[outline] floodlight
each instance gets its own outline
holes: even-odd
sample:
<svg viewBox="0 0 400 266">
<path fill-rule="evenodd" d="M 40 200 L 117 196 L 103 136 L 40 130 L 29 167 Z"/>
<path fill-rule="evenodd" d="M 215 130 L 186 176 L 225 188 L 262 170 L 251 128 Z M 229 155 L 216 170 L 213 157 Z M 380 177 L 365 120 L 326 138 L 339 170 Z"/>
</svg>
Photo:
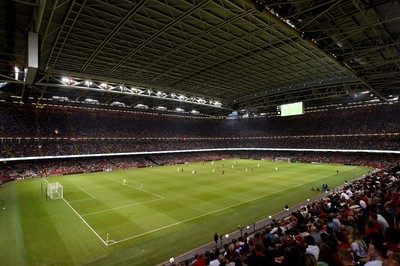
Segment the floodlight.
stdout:
<svg viewBox="0 0 400 266">
<path fill-rule="evenodd" d="M 16 66 L 14 67 L 15 75 L 15 79 L 18 80 L 19 70 L 20 69 Z"/>
<path fill-rule="evenodd" d="M 133 107 L 135 108 L 144 109 L 148 109 L 149 107 L 147 105 L 141 104 L 137 104 L 137 105 Z"/>
<path fill-rule="evenodd" d="M 160 106 L 155 109 L 163 111 L 167 110 L 167 108 L 162 106 Z"/>
<path fill-rule="evenodd" d="M 116 101 L 110 104 L 110 106 L 126 107 L 125 106 L 125 104 L 121 102 Z"/>
<path fill-rule="evenodd" d="M 85 100 L 86 103 L 95 104 L 99 104 L 99 101 L 95 99 L 88 98 L 86 99 Z"/>
</svg>

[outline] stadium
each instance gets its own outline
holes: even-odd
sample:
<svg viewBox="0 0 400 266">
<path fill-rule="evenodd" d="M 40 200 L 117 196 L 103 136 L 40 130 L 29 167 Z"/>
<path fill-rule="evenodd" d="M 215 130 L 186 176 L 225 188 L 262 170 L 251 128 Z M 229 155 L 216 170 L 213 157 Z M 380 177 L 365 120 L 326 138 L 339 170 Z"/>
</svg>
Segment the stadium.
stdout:
<svg viewBox="0 0 400 266">
<path fill-rule="evenodd" d="M 298 265 L 303 266 L 400 265 L 400 106 L 398 97 L 400 93 L 400 3 L 396 1 L 374 0 L 296 0 L 292 1 L 270 0 L 109 0 L 5 0 L 0 3 L 0 229 L 0 265 L 244 265 L 253 266 Z"/>
</svg>

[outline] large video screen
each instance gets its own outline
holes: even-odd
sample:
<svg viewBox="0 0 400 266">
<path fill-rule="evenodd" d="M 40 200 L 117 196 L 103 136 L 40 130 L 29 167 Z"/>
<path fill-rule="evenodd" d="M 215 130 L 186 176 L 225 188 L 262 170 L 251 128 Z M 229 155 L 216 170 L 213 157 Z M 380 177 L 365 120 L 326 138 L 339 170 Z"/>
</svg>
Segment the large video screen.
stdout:
<svg viewBox="0 0 400 266">
<path fill-rule="evenodd" d="M 281 116 L 287 116 L 300 115 L 304 114 L 303 102 L 298 102 L 296 103 L 280 105 L 280 113 Z"/>
</svg>

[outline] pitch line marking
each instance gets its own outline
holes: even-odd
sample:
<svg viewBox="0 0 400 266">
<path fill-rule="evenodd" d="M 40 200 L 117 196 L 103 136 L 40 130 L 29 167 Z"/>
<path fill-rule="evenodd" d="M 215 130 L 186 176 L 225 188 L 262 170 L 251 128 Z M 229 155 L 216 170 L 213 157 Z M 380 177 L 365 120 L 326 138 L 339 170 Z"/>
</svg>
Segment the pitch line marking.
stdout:
<svg viewBox="0 0 400 266">
<path fill-rule="evenodd" d="M 90 213 L 80 215 L 83 216 L 81 217 L 88 216 L 100 213 L 105 212 L 116 210 L 133 206 L 145 204 L 152 202 L 158 201 L 162 199 L 153 199 L 155 200 L 151 200 L 143 202 L 142 202 L 126 205 L 113 208 L 102 210 Z"/>
<path fill-rule="evenodd" d="M 98 233 L 89 225 L 86 221 L 72 206 L 63 198 L 62 198 L 67 205 L 73 210 L 83 222 L 85 224 L 86 224 L 93 233 L 107 246 L 108 246 L 108 243 L 102 239 Z"/>
<path fill-rule="evenodd" d="M 83 222 L 101 241 L 107 246 L 109 245 L 100 237 L 100 236 L 86 221 L 65 199 L 66 198 L 62 198 L 63 200 L 73 211 Z M 45 177 L 44 180 L 48 183 L 49 183 Z"/>
<path fill-rule="evenodd" d="M 280 193 L 293 188 L 298 187 L 329 177 L 334 175 L 328 175 L 314 180 L 284 189 L 265 195 L 261 196 L 242 202 L 229 206 L 216 210 L 203 214 L 197 216 L 181 221 L 177 222 L 161 227 L 142 233 L 137 235 L 120 240 L 115 243 L 112 244 L 114 244 L 126 241 L 140 237 L 144 235 L 145 235 L 165 229 L 170 227 L 179 225 L 179 224 L 194 220 L 212 214 L 241 205 L 247 203 L 263 198 L 276 194 Z M 346 172 L 351 170 L 350 169 L 346 171 Z"/>
<path fill-rule="evenodd" d="M 143 184 L 140 183 L 142 186 L 139 188 L 136 187 L 128 184 L 125 184 L 125 186 L 128 186 L 135 189 L 154 196 L 159 198 L 160 199 L 165 199 L 165 197 L 159 195 L 151 192 L 146 191 L 142 189 L 143 185 Z M 111 178 L 106 177 L 102 177 L 104 178 L 115 182 L 120 184 L 124 185 L 124 183 L 120 181 L 115 180 Z"/>
<path fill-rule="evenodd" d="M 76 186 L 76 187 L 86 193 L 94 199 L 97 198 L 82 188 L 78 186 Z"/>
</svg>

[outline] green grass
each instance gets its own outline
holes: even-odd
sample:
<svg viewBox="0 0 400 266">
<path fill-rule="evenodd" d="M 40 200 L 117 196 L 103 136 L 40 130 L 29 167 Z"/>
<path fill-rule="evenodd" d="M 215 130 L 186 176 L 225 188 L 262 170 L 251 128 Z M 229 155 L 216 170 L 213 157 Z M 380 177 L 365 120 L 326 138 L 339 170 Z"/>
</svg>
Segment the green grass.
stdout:
<svg viewBox="0 0 400 266">
<path fill-rule="evenodd" d="M 216 161 L 213 167 L 210 162 L 175 166 L 168 166 L 78 175 L 21 180 L 3 185 L 0 190 L 0 196 L 6 202 L 6 209 L 0 212 L 0 248 L 3 252 L 0 261 L 4 265 L 155 265 L 211 241 L 215 232 L 228 233 L 237 230 L 237 224 L 247 225 L 281 211 L 285 204 L 294 205 L 319 193 L 309 189 L 326 183 L 333 187 L 363 175 L 371 169 L 363 167 L 333 165 L 290 163 L 277 163 L 269 161 L 237 160 Z M 48 182 L 60 182 L 64 188 L 64 200 L 56 200 L 46 199 L 45 188 Z M 177 172 L 178 167 L 183 168 L 183 172 Z M 212 167 L 217 168 L 213 174 Z M 192 175 L 194 169 L 198 172 Z"/>
</svg>

